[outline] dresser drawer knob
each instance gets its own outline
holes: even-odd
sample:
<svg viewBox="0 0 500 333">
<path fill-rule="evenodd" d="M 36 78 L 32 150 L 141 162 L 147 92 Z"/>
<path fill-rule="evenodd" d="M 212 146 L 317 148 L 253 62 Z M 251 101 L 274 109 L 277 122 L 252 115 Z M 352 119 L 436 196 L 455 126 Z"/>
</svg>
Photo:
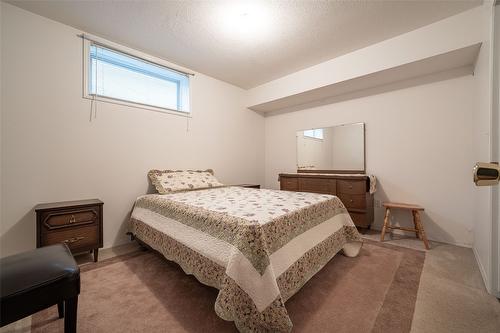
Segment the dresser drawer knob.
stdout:
<svg viewBox="0 0 500 333">
<path fill-rule="evenodd" d="M 74 238 L 67 239 L 63 241 L 63 243 L 70 244 L 77 242 L 85 238 L 86 237 L 72 237 Z"/>
<path fill-rule="evenodd" d="M 70 219 L 69 220 L 70 225 L 71 224 L 76 222 L 76 219 L 74 215 L 71 215 Z"/>
</svg>

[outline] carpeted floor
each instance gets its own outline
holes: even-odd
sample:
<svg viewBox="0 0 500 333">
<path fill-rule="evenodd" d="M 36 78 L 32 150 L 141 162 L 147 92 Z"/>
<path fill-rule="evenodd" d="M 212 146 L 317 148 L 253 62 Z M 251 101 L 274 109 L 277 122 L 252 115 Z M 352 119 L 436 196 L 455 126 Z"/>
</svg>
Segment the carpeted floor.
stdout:
<svg viewBox="0 0 500 333">
<path fill-rule="evenodd" d="M 193 276 L 188 276 L 175 264 L 152 252 L 137 252 L 96 263 L 82 266 L 82 291 L 79 299 L 78 332 L 236 332 L 233 324 L 217 317 L 213 309 L 218 290 L 200 284 Z M 351 259 L 338 254 L 294 296 L 286 304 L 296 332 L 410 332 L 411 325 L 419 282 L 425 256 L 425 252 L 366 241 L 359 256 Z M 32 332 L 63 332 L 63 320 L 57 320 L 57 308 L 53 307 L 32 316 Z"/>
</svg>

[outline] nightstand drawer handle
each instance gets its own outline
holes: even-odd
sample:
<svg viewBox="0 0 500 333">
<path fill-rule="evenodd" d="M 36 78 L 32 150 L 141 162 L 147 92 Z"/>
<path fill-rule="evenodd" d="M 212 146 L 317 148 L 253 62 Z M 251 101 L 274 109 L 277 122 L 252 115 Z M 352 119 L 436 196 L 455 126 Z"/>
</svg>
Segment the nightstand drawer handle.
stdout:
<svg viewBox="0 0 500 333">
<path fill-rule="evenodd" d="M 74 238 L 67 239 L 62 242 L 68 244 L 69 244 L 77 242 L 85 238 L 86 237 L 72 237 Z"/>
<path fill-rule="evenodd" d="M 69 220 L 70 225 L 71 224 L 76 222 L 76 219 L 74 215 L 71 215 L 70 219 Z"/>
</svg>

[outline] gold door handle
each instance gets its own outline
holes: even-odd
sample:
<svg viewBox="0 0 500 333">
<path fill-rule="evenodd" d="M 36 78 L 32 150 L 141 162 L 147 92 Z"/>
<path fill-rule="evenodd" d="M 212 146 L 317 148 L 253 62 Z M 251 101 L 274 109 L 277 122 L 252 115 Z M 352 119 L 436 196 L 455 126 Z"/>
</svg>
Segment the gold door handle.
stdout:
<svg viewBox="0 0 500 333">
<path fill-rule="evenodd" d="M 71 224 L 76 222 L 76 219 L 74 215 L 71 215 L 70 219 L 69 220 L 70 225 Z"/>
<path fill-rule="evenodd" d="M 85 238 L 86 237 L 72 237 L 74 238 L 67 239 L 63 241 L 63 243 L 70 244 L 77 242 Z"/>
<path fill-rule="evenodd" d="M 500 168 L 498 163 L 485 163 L 479 162 L 474 166 L 473 173 L 473 177 L 474 181 L 477 186 L 484 186 L 495 185 L 499 184 L 500 176 Z"/>
</svg>

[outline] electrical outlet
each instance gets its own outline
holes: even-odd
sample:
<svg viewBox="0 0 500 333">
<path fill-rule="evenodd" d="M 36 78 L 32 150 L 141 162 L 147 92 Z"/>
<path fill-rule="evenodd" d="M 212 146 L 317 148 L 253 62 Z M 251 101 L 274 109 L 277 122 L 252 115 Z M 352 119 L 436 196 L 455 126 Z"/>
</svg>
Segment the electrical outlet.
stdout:
<svg viewBox="0 0 500 333">
<path fill-rule="evenodd" d="M 379 199 L 375 199 L 374 202 L 375 209 L 376 208 L 380 208 L 382 207 L 381 202 Z"/>
</svg>

